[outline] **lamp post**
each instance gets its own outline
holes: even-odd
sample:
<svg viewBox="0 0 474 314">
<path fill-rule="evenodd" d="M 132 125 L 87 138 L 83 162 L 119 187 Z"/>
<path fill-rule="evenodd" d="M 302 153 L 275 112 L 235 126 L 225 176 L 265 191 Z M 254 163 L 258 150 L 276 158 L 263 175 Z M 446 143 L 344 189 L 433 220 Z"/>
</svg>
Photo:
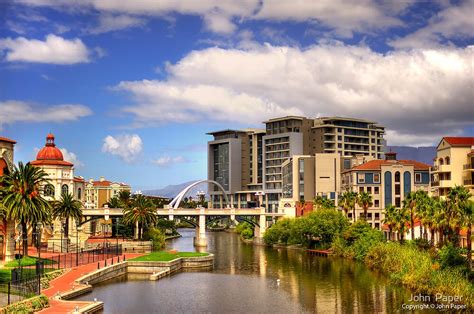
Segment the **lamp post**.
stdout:
<svg viewBox="0 0 474 314">
<path fill-rule="evenodd" d="M 76 225 L 76 266 L 78 266 L 79 249 L 79 247 L 78 232 L 80 231 L 80 227 L 82 230 L 82 227 L 81 227 L 79 222 L 77 222 Z"/>
<path fill-rule="evenodd" d="M 61 237 L 60 246 L 60 253 L 63 253 L 63 233 L 65 229 L 65 221 L 63 218 L 61 221 L 60 233 Z"/>
<path fill-rule="evenodd" d="M 38 260 L 42 259 L 41 258 L 41 233 L 42 223 L 40 222 L 39 221 L 36 225 L 36 244 L 38 252 Z"/>
</svg>

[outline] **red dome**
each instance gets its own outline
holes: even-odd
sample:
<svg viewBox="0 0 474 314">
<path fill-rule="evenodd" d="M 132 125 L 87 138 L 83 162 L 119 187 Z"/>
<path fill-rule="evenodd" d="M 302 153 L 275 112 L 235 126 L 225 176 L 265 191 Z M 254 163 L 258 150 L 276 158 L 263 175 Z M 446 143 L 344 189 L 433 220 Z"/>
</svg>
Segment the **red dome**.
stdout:
<svg viewBox="0 0 474 314">
<path fill-rule="evenodd" d="M 54 142 L 54 135 L 52 134 L 48 134 L 46 140 L 45 148 L 44 146 L 37 154 L 36 160 L 54 160 L 63 161 L 63 155 L 61 151 L 57 148 Z"/>
</svg>

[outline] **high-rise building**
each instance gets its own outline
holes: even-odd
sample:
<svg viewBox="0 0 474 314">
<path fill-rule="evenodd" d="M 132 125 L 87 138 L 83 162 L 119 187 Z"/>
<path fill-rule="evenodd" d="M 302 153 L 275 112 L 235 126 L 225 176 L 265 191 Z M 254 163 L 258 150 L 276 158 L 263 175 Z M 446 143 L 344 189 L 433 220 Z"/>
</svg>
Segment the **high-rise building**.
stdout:
<svg viewBox="0 0 474 314">
<path fill-rule="evenodd" d="M 311 130 L 312 145 L 315 152 L 322 153 L 337 153 L 343 156 L 367 155 L 377 159 L 382 159 L 386 145 L 384 138 L 385 128 L 375 122 L 361 119 L 338 117 L 322 117 L 314 120 L 314 125 Z"/>
<path fill-rule="evenodd" d="M 208 143 L 208 179 L 217 181 L 224 187 L 225 193 L 229 195 L 234 206 L 252 206 L 256 204 L 266 207 L 269 212 L 277 209 L 283 190 L 283 163 L 293 156 L 305 156 L 313 159 L 316 153 L 332 153 L 340 156 L 341 168 L 349 168 L 346 156 L 362 155 L 373 158 L 381 158 L 385 149 L 384 132 L 384 127 L 374 122 L 360 119 L 333 117 L 312 119 L 298 116 L 287 116 L 270 119 L 264 122 L 265 130 L 248 129 L 244 130 L 226 130 L 207 133 L 215 138 Z M 221 193 L 217 187 L 209 185 L 210 193 L 214 204 L 222 203 Z"/>
<path fill-rule="evenodd" d="M 434 165 L 432 175 L 432 182 L 433 194 L 443 197 L 447 195 L 449 189 L 457 185 L 464 185 L 474 196 L 474 137 L 443 137 L 437 147 L 437 155 L 434 161 Z"/>
</svg>

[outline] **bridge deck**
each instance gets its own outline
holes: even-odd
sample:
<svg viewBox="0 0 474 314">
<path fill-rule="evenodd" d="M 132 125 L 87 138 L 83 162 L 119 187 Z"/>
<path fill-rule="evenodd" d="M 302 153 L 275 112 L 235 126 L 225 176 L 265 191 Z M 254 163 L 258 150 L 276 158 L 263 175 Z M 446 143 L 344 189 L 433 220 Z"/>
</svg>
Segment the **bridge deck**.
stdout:
<svg viewBox="0 0 474 314">
<path fill-rule="evenodd" d="M 157 209 L 157 215 L 162 216 L 167 216 L 171 215 L 180 216 L 194 216 L 198 215 L 215 216 L 228 216 L 232 215 L 243 216 L 257 216 L 263 214 L 274 217 L 284 216 L 284 213 L 262 213 L 261 208 L 236 208 L 232 209 L 228 208 L 224 209 L 205 209 L 203 210 L 199 208 L 198 209 L 188 208 L 180 208 L 178 209 Z M 83 209 L 83 215 L 86 216 L 123 216 L 123 210 L 120 208 L 110 208 L 106 210 L 103 208 L 99 208 L 95 209 Z"/>
</svg>

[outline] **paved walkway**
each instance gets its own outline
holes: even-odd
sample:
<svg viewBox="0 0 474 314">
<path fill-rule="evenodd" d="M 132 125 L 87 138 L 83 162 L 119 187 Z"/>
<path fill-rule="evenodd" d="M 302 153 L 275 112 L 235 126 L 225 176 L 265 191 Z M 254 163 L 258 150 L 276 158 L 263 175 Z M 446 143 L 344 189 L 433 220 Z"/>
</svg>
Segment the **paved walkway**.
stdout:
<svg viewBox="0 0 474 314">
<path fill-rule="evenodd" d="M 75 267 L 67 271 L 66 273 L 50 282 L 50 287 L 41 292 L 50 298 L 50 307 L 46 308 L 38 313 L 70 313 L 75 311 L 76 307 L 80 308 L 91 304 L 93 302 L 81 301 L 74 301 L 58 300 L 54 298 L 55 295 L 64 293 L 74 288 L 75 280 L 88 273 L 97 269 L 97 262 Z M 125 253 L 126 260 L 143 255 L 145 254 L 131 253 Z M 107 265 L 111 265 L 111 258 L 107 260 Z M 104 267 L 104 261 L 100 261 L 100 267 Z M 117 259 L 115 256 L 114 263 L 116 263 Z M 120 258 L 121 261 L 123 259 L 123 255 Z"/>
</svg>

